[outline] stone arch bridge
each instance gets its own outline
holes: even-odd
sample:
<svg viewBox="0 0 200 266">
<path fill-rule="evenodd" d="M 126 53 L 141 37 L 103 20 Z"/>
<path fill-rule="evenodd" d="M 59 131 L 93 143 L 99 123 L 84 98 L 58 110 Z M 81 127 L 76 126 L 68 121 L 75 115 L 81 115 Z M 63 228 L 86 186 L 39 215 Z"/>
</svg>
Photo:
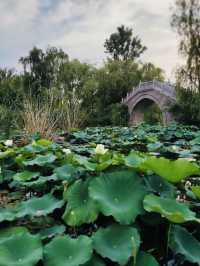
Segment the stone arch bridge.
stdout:
<svg viewBox="0 0 200 266">
<path fill-rule="evenodd" d="M 144 113 L 145 109 L 147 109 L 149 105 L 153 104 L 153 103 L 157 105 L 161 111 L 162 115 L 163 124 L 167 124 L 173 120 L 173 117 L 169 110 L 171 105 L 176 102 L 175 87 L 169 83 L 160 82 L 155 80 L 153 81 L 140 83 L 138 87 L 134 88 L 133 91 L 127 94 L 126 98 L 122 99 L 122 103 L 128 106 L 129 113 L 130 117 L 130 124 L 136 124 L 142 122 L 144 118 Z"/>
</svg>

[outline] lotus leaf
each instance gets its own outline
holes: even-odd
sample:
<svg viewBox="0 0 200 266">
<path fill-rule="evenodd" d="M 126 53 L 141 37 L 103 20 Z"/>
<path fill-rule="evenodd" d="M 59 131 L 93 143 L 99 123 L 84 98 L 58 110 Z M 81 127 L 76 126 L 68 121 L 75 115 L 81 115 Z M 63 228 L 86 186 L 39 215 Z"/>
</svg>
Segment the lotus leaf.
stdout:
<svg viewBox="0 0 200 266">
<path fill-rule="evenodd" d="M 60 200 L 57 199 L 50 194 L 47 194 L 43 196 L 38 198 L 37 197 L 33 197 L 30 199 L 21 203 L 18 209 L 18 214 L 22 217 L 26 215 L 35 216 L 43 216 L 53 212 L 55 209 L 63 207 L 64 201 Z"/>
<path fill-rule="evenodd" d="M 14 235 L 21 233 L 28 232 L 28 229 L 25 227 L 19 226 L 15 226 L 17 227 L 10 227 L 5 229 L 1 229 L 0 232 L 0 243 L 2 239 L 4 242 L 5 238 L 8 238 Z"/>
<path fill-rule="evenodd" d="M 18 233 L 6 238 L 1 240 L 0 243 L 0 266 L 35 266 L 40 259 L 42 259 L 43 254 L 42 249 L 42 245 L 39 237 L 35 235 L 32 235 L 26 232 L 22 233 Z"/>
<path fill-rule="evenodd" d="M 44 166 L 48 164 L 53 163 L 56 159 L 57 157 L 51 153 L 50 153 L 46 155 L 37 155 L 35 159 L 32 160 L 28 160 L 23 162 L 25 164 L 23 165 L 31 166 L 36 165 L 40 166 Z"/>
<path fill-rule="evenodd" d="M 38 172 L 32 172 L 28 171 L 24 171 L 19 173 L 18 173 L 13 176 L 13 179 L 17 181 L 27 181 L 39 176 L 41 174 Z"/>
<path fill-rule="evenodd" d="M 156 175 L 149 175 L 145 176 L 145 182 L 147 187 L 150 192 L 156 193 L 164 197 L 173 198 L 175 198 L 176 194 L 176 187 L 170 183 L 160 177 Z"/>
<path fill-rule="evenodd" d="M 164 198 L 157 196 L 153 194 L 148 194 L 150 195 L 145 196 L 143 203 L 144 203 L 144 209 L 149 212 L 153 212 L 160 213 L 162 217 L 166 218 L 170 221 L 174 223 L 183 223 L 189 221 L 195 221 L 200 222 L 200 220 L 196 218 L 196 214 L 190 210 L 188 206 L 184 203 L 180 203 L 175 200 L 177 199 L 172 199 Z"/>
<path fill-rule="evenodd" d="M 37 188 L 45 185 L 45 183 L 47 183 L 49 181 L 57 181 L 58 179 L 57 175 L 55 174 L 54 174 L 50 176 L 40 176 L 37 180 L 26 182 L 19 183 L 20 186 L 23 186 L 31 188 Z"/>
<path fill-rule="evenodd" d="M 106 266 L 104 262 L 99 258 L 97 256 L 93 256 L 91 260 L 84 264 L 83 266 Z"/>
<path fill-rule="evenodd" d="M 45 146 L 49 146 L 53 144 L 53 142 L 49 140 L 45 139 L 40 139 L 36 141 L 37 146 L 38 145 Z"/>
<path fill-rule="evenodd" d="M 77 156 L 74 156 L 74 158 L 78 164 L 79 163 L 82 167 L 83 165 L 87 170 L 91 171 L 95 171 L 97 166 L 97 163 L 90 162 L 88 158 L 84 156 L 79 155 L 75 155 Z"/>
<path fill-rule="evenodd" d="M 200 200 L 200 186 L 191 186 L 191 189 L 194 194 L 196 197 L 196 198 Z"/>
<path fill-rule="evenodd" d="M 44 251 L 44 265 L 47 266 L 78 266 L 83 264 L 90 260 L 92 255 L 92 242 L 90 238 L 86 236 L 80 236 L 76 239 L 73 239 L 68 236 L 58 236 L 53 239 L 50 243 L 45 246 Z"/>
<path fill-rule="evenodd" d="M 145 157 L 141 156 L 137 153 L 132 151 L 126 158 L 125 156 L 125 165 L 129 167 L 138 168 L 140 168 L 142 165 L 145 159 Z"/>
<path fill-rule="evenodd" d="M 188 232 L 185 228 L 175 225 L 177 226 L 172 226 L 170 233 L 169 245 L 172 250 L 177 254 L 180 254 L 184 256 L 186 260 L 196 264 L 199 265 L 200 265 L 200 251 L 199 253 L 200 247 L 200 242 L 195 238 L 194 238 L 192 234 Z"/>
<path fill-rule="evenodd" d="M 140 237 L 137 230 L 135 228 L 128 226 L 119 225 L 115 224 L 105 229 L 102 228 L 97 231 L 93 236 L 93 244 L 94 248 L 98 254 L 105 258 L 108 258 L 114 262 L 116 262 L 120 264 L 121 265 L 125 265 L 129 260 L 132 255 L 133 257 L 133 249 L 136 248 L 136 254 L 140 244 Z"/>
<path fill-rule="evenodd" d="M 152 171 L 163 178 L 170 182 L 175 183 L 179 182 L 184 179 L 193 175 L 200 175 L 200 167 L 196 164 L 190 162 L 185 159 L 178 159 L 174 161 L 169 160 L 164 158 L 158 158 L 151 156 L 150 156 L 143 162 L 143 167 L 147 169 Z"/>
<path fill-rule="evenodd" d="M 71 226 L 78 226 L 84 223 L 89 223 L 95 221 L 98 215 L 98 211 L 96 203 L 94 200 L 89 197 L 88 187 L 90 182 L 88 178 L 85 182 L 81 180 L 76 181 L 73 185 L 69 187 L 69 189 L 64 193 L 64 197 L 67 201 L 67 205 L 66 210 L 63 216 L 63 218 L 66 223 L 67 224 Z"/>
<path fill-rule="evenodd" d="M 137 257 L 137 259 L 136 266 L 159 266 L 159 265 L 155 258 L 151 255 L 145 252 L 141 251 L 140 251 Z"/>
<path fill-rule="evenodd" d="M 56 235 L 62 235 L 65 231 L 66 229 L 64 225 L 53 225 L 55 226 L 51 227 L 40 230 L 39 234 L 41 237 L 41 239 L 44 239 L 51 238 Z"/>
<path fill-rule="evenodd" d="M 7 221 L 12 221 L 16 219 L 17 213 L 17 212 L 16 208 L 0 208 L 0 222 Z"/>
<path fill-rule="evenodd" d="M 60 167 L 58 167 L 54 169 L 54 173 L 57 175 L 58 179 L 67 181 L 71 181 L 75 175 L 75 177 L 77 177 L 79 173 L 79 168 L 75 167 L 74 166 L 70 164 L 65 164 L 67 165 L 64 165 Z"/>
<path fill-rule="evenodd" d="M 122 224 L 129 224 L 133 222 L 138 215 L 143 213 L 142 201 L 146 192 L 145 187 L 143 186 L 141 178 L 133 171 L 120 171 L 116 172 L 108 173 L 100 176 L 91 181 L 91 185 L 89 186 L 90 196 L 98 203 L 98 207 L 102 213 L 106 216 L 112 215 L 116 220 Z"/>
</svg>

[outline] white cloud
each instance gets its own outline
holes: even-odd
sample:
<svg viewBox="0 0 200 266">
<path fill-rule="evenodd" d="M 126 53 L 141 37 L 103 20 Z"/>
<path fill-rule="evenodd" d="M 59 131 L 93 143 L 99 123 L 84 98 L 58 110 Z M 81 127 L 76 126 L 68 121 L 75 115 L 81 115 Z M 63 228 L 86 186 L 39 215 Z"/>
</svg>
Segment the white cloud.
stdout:
<svg viewBox="0 0 200 266">
<path fill-rule="evenodd" d="M 147 61 L 151 61 L 164 68 L 169 76 L 172 70 L 176 65 L 178 61 L 177 52 L 177 44 L 176 37 L 170 27 L 170 13 L 169 8 L 174 0 L 164 0 L 166 1 L 155 0 L 73 0 L 0 0 L 0 13 L 1 19 L 0 30 L 0 34 L 4 36 L 3 40 L 0 44 L 0 57 L 2 58 L 0 65 L 14 66 L 20 57 L 26 55 L 29 50 L 35 45 L 45 48 L 48 44 L 58 46 L 62 48 L 72 57 L 85 61 L 99 64 L 105 57 L 103 44 L 105 40 L 119 25 L 124 24 L 133 28 L 135 34 L 139 35 L 148 49 L 143 59 Z"/>
</svg>

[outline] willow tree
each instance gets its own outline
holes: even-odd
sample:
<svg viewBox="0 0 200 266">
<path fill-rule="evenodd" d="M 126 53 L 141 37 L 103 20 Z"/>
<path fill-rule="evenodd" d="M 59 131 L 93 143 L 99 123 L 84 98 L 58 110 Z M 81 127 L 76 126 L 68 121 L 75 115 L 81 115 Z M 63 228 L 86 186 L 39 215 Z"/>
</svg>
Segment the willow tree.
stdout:
<svg viewBox="0 0 200 266">
<path fill-rule="evenodd" d="M 179 50 L 180 54 L 183 58 L 185 60 L 185 64 L 178 69 L 177 74 L 177 88 L 179 104 L 177 105 L 180 115 L 181 113 L 181 121 L 189 123 L 195 123 L 199 124 L 200 120 L 200 108 L 199 110 L 200 102 L 200 0 L 176 0 L 174 9 L 173 10 L 171 25 L 177 32 L 180 39 L 179 46 Z"/>
</svg>

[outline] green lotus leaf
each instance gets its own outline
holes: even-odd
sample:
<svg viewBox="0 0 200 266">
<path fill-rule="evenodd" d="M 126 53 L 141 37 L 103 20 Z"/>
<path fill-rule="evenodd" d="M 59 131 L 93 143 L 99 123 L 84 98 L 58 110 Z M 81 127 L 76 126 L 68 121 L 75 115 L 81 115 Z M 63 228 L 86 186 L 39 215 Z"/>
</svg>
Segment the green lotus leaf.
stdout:
<svg viewBox="0 0 200 266">
<path fill-rule="evenodd" d="M 71 226 L 78 226 L 84 223 L 90 223 L 96 220 L 96 219 L 98 215 L 98 211 L 97 206 L 95 201 L 89 197 L 88 187 L 89 185 L 89 179 L 85 181 L 79 180 L 77 181 L 71 186 L 69 188 L 64 194 L 64 197 L 67 201 L 67 205 L 63 218 L 66 223 L 67 224 Z"/>
<path fill-rule="evenodd" d="M 15 155 L 15 150 L 11 148 L 12 149 L 7 149 L 7 150 L 2 152 L 1 150 L 0 152 L 0 160 L 3 159 L 5 159 L 11 157 Z"/>
<path fill-rule="evenodd" d="M 176 192 L 177 188 L 173 185 L 160 177 L 156 175 L 148 175 L 144 178 L 146 186 L 149 192 L 155 193 L 160 195 L 161 196 L 171 198 L 175 198 L 176 196 Z"/>
<path fill-rule="evenodd" d="M 75 177 L 77 177 L 79 173 L 79 168 L 75 167 L 74 166 L 70 164 L 65 164 L 67 165 L 64 165 L 60 167 L 58 167 L 54 169 L 54 173 L 57 175 L 58 179 L 62 180 L 69 181 Z"/>
<path fill-rule="evenodd" d="M 13 179 L 13 177 L 15 174 L 15 172 L 11 170 L 5 169 L 0 167 L 0 181 L 1 183 L 5 181 L 7 181 L 7 182 Z"/>
<path fill-rule="evenodd" d="M 200 186 L 191 186 L 191 190 L 196 197 L 196 198 L 200 200 Z"/>
<path fill-rule="evenodd" d="M 40 139 L 36 141 L 36 143 L 37 145 L 46 146 L 48 147 L 49 146 L 52 144 L 53 144 L 53 142 L 49 140 L 45 139 Z"/>
<path fill-rule="evenodd" d="M 155 258 L 151 255 L 145 252 L 141 251 L 140 251 L 137 257 L 137 259 L 136 266 L 159 266 L 159 265 Z"/>
<path fill-rule="evenodd" d="M 42 240 L 45 239 L 51 238 L 55 236 L 56 235 L 62 235 L 65 231 L 66 229 L 64 225 L 54 225 L 54 226 L 40 230 L 39 232 L 39 236 L 40 235 Z"/>
<path fill-rule="evenodd" d="M 170 182 L 175 183 L 180 182 L 180 181 L 193 175 L 200 175 L 200 167 L 196 164 L 192 163 L 185 159 L 178 159 L 174 161 L 169 160 L 164 158 L 159 158 L 151 156 L 150 158 L 150 156 L 144 161 L 143 166 L 148 170 L 150 170 Z"/>
<path fill-rule="evenodd" d="M 153 212 L 160 213 L 162 217 L 166 218 L 170 221 L 174 223 L 183 223 L 189 221 L 195 221 L 200 222 L 200 220 L 196 218 L 196 214 L 190 210 L 188 206 L 184 203 L 177 202 L 176 199 L 174 199 L 162 198 L 153 194 L 148 194 L 150 195 L 145 196 L 143 203 L 144 203 L 144 209 L 149 212 Z"/>
<path fill-rule="evenodd" d="M 42 245 L 39 237 L 35 235 L 32 235 L 26 232 L 22 233 L 20 233 L 7 237 L 3 240 L 0 241 L 0 266 L 35 266 L 40 259 L 42 259 L 43 253 L 42 249 Z"/>
<path fill-rule="evenodd" d="M 152 152 L 157 151 L 164 145 L 160 142 L 154 142 L 156 143 L 151 143 L 147 144 L 147 147 L 148 151 Z"/>
<path fill-rule="evenodd" d="M 32 154 L 39 153 L 43 152 L 47 150 L 47 147 L 40 145 L 36 144 L 36 142 L 31 143 L 33 144 L 29 144 L 25 146 L 20 149 L 20 152 L 24 154 Z"/>
<path fill-rule="evenodd" d="M 27 181 L 39 176 L 40 174 L 39 172 L 23 171 L 24 172 L 16 173 L 13 177 L 13 179 L 17 181 Z"/>
<path fill-rule="evenodd" d="M 39 197 L 33 197 L 30 199 L 26 201 L 24 201 L 11 208 L 1 208 L 0 211 L 1 215 L 0 216 L 0 222 L 5 221 L 12 221 L 23 217 L 27 215 L 30 216 L 35 216 L 37 217 L 46 215 L 53 212 L 55 209 L 63 207 L 64 201 L 60 200 L 57 199 L 50 194 L 46 195 L 38 198 Z"/>
<path fill-rule="evenodd" d="M 98 258 L 97 256 L 93 256 L 91 260 L 84 264 L 83 266 L 106 266 L 102 259 Z"/>
<path fill-rule="evenodd" d="M 31 160 L 29 160 L 22 162 L 25 164 L 23 165 L 31 166 L 36 165 L 40 166 L 44 166 L 48 164 L 53 163 L 57 158 L 56 156 L 51 153 L 50 153 L 46 155 L 37 155 L 35 159 Z"/>
<path fill-rule="evenodd" d="M 84 156 L 78 155 L 76 154 L 74 157 L 75 161 L 80 165 L 85 167 L 87 170 L 91 171 L 95 171 L 97 166 L 97 163 L 90 162 L 88 158 Z"/>
<path fill-rule="evenodd" d="M 184 256 L 186 260 L 196 264 L 199 265 L 200 265 L 200 251 L 199 253 L 200 247 L 200 242 L 195 238 L 194 238 L 192 234 L 188 232 L 185 228 L 175 225 L 177 226 L 172 226 L 171 230 L 170 231 L 169 245 L 172 250 L 175 254 L 180 254 Z"/>
<path fill-rule="evenodd" d="M 78 266 L 83 264 L 90 260 L 92 255 L 92 241 L 89 237 L 85 236 L 80 236 L 76 239 L 73 239 L 68 236 L 58 236 L 53 239 L 50 243 L 45 246 L 44 251 L 44 265 L 47 266 Z"/>
<path fill-rule="evenodd" d="M 143 214 L 143 208 L 142 203 L 144 196 L 146 193 L 145 187 L 143 186 L 141 178 L 133 171 L 119 171 L 117 172 L 107 173 L 100 176 L 91 181 L 89 188 L 90 196 L 98 203 L 98 207 L 101 212 L 106 216 L 112 215 L 116 220 L 122 224 L 129 224 L 133 222 L 139 214 Z"/>
<path fill-rule="evenodd" d="M 125 165 L 129 167 L 136 168 L 140 168 L 142 165 L 145 159 L 145 157 L 140 156 L 137 152 L 133 152 L 133 151 L 126 157 L 125 158 Z"/>
<path fill-rule="evenodd" d="M 16 219 L 17 212 L 16 208 L 0 208 L 0 222 L 7 221 L 12 221 Z"/>
<path fill-rule="evenodd" d="M 18 216 L 21 217 L 26 216 L 24 215 L 35 216 L 43 216 L 53 212 L 55 209 L 63 207 L 64 201 L 60 200 L 57 199 L 50 194 L 47 194 L 43 196 L 38 198 L 39 197 L 33 197 L 30 199 L 21 203 L 18 209 Z"/>
<path fill-rule="evenodd" d="M 58 179 L 57 175 L 55 174 L 54 174 L 50 176 L 40 176 L 37 180 L 26 182 L 19 183 L 20 186 L 24 186 L 30 188 L 37 188 L 43 186 L 49 181 L 57 181 Z"/>
<path fill-rule="evenodd" d="M 93 240 L 93 246 L 97 253 L 101 255 L 102 257 L 107 258 L 122 265 L 125 265 L 133 255 L 135 253 L 136 255 L 140 245 L 140 237 L 137 230 L 135 228 L 128 226 L 119 225 L 115 224 L 105 229 L 101 228 L 94 234 L 92 238 Z"/>
<path fill-rule="evenodd" d="M 3 239 L 4 242 L 5 238 L 8 238 L 14 235 L 28 232 L 28 229 L 25 227 L 19 226 L 15 226 L 17 227 L 11 227 L 3 229 L 0 230 L 0 243 Z"/>
</svg>

